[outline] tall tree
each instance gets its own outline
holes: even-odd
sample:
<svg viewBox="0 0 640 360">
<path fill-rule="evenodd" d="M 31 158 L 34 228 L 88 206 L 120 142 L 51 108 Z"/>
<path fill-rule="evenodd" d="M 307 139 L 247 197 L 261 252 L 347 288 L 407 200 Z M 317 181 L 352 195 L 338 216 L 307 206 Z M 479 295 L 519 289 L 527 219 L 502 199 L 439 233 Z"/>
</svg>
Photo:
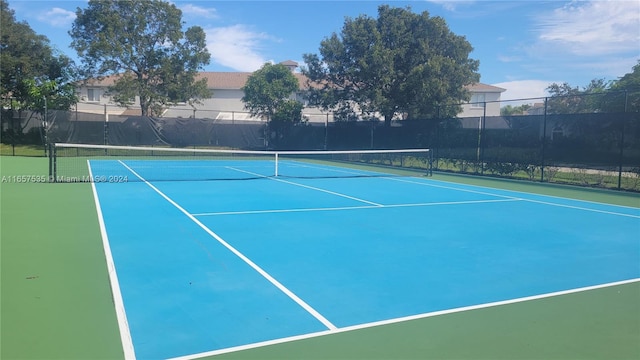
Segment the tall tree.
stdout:
<svg viewBox="0 0 640 360">
<path fill-rule="evenodd" d="M 201 27 L 193 26 L 182 32 L 182 13 L 173 3 L 155 0 L 90 0 L 86 9 L 77 9 L 74 23 L 70 34 L 73 40 L 71 45 L 77 52 L 83 64 L 83 72 L 86 77 L 100 77 L 108 75 L 116 75 L 116 81 L 111 89 L 114 93 L 114 99 L 121 105 L 129 105 L 134 96 L 138 96 L 142 115 L 151 115 L 158 112 L 162 107 L 180 102 L 196 102 L 211 95 L 205 79 L 195 81 L 195 76 L 211 59 L 206 47 L 205 34 Z"/>
<path fill-rule="evenodd" d="M 0 0 L 0 65 L 0 97 L 4 106 L 21 109 L 26 108 L 39 111 L 43 110 L 45 101 L 43 97 L 47 97 L 47 105 L 49 109 L 69 109 L 76 101 L 74 82 L 74 65 L 72 60 L 64 55 L 58 54 L 52 49 L 46 36 L 36 34 L 26 22 L 17 22 L 13 11 L 5 0 Z"/>
<path fill-rule="evenodd" d="M 42 121 L 46 119 L 45 110 L 68 110 L 77 102 L 74 73 L 75 66 L 71 59 L 55 51 L 51 46 L 47 37 L 36 33 L 26 22 L 17 22 L 13 11 L 5 0 L 0 0 L 0 107 L 2 123 L 2 141 L 6 143 L 35 143 L 46 142 L 46 123 L 42 122 L 43 126 L 33 127 L 33 121 Z M 30 126 L 34 130 L 41 130 L 25 134 L 25 129 Z"/>
<path fill-rule="evenodd" d="M 393 8 L 387 5 L 379 6 L 377 19 L 362 15 L 354 19 L 347 18 L 340 34 L 334 33 L 320 43 L 320 54 L 304 54 L 306 68 L 302 71 L 314 85 L 310 91 L 310 100 L 325 109 L 335 111 L 347 118 L 368 118 L 382 116 L 388 126 L 393 118 L 400 115 L 406 118 L 423 118 L 437 115 L 439 104 L 456 103 L 469 99 L 469 93 L 463 86 L 479 81 L 478 61 L 468 58 L 473 48 L 466 39 L 451 32 L 443 18 L 429 16 L 429 12 L 413 13 L 410 8 Z M 458 107 L 446 107 L 451 114 L 440 114 L 441 116 L 454 115 L 462 109 Z"/>
<path fill-rule="evenodd" d="M 243 88 L 244 94 L 242 100 L 252 116 L 258 116 L 266 118 L 268 122 L 268 137 L 278 146 L 286 136 L 287 131 L 292 127 L 305 121 L 302 113 L 303 105 L 292 97 L 299 89 L 299 81 L 287 67 L 281 64 L 275 64 L 265 63 L 263 67 L 251 74 Z"/>
</svg>

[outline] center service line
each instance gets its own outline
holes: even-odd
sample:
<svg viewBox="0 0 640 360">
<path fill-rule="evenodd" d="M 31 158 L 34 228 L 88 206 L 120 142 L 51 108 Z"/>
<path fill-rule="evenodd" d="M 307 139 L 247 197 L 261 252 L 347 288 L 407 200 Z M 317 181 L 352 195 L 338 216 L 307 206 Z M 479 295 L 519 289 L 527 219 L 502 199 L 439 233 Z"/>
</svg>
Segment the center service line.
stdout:
<svg viewBox="0 0 640 360">
<path fill-rule="evenodd" d="M 264 270 L 239 251 L 224 240 L 218 235 L 197 219 L 178 204 L 149 182 L 122 161 L 118 160 L 121 164 L 142 181 L 152 189 L 175 207 L 206 232 L 251 267 L 284 293 L 323 324 L 330 330 L 335 330 L 338 328 L 312 307 Z"/>
<path fill-rule="evenodd" d="M 361 199 L 343 194 L 324 189 L 319 188 L 297 183 L 276 178 L 266 176 L 248 171 L 243 170 L 232 167 L 227 167 L 230 169 L 241 172 L 256 176 L 267 178 L 271 180 L 277 181 L 297 186 L 330 194 L 342 197 L 372 205 L 379 207 L 384 207 L 384 205 L 377 203 Z"/>
</svg>

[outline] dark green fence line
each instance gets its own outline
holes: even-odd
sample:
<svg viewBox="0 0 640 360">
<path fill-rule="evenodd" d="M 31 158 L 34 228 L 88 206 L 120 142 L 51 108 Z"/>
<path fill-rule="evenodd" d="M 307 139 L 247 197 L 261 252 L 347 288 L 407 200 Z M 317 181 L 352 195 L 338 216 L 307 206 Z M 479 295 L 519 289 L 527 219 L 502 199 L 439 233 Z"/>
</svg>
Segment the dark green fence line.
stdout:
<svg viewBox="0 0 640 360">
<path fill-rule="evenodd" d="M 381 122 L 344 122 L 310 123 L 285 129 L 277 134 L 268 131 L 264 122 L 232 122 L 207 119 L 153 118 L 134 116 L 109 116 L 49 110 L 46 122 L 36 116 L 15 118 L 4 112 L 2 118 L 2 155 L 42 156 L 46 154 L 45 142 L 58 142 L 96 144 L 189 147 L 223 147 L 243 149 L 270 149 L 288 150 L 429 148 L 433 150 L 434 170 L 606 188 L 640 191 L 640 112 L 626 112 L 555 114 L 521 115 L 444 119 L 406 120 L 396 121 L 387 127 Z"/>
</svg>

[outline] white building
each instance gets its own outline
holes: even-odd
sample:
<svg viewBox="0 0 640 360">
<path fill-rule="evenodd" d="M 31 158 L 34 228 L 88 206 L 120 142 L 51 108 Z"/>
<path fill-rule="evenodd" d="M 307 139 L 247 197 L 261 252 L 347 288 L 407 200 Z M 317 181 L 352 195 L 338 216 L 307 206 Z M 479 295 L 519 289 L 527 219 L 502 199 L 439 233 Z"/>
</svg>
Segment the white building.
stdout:
<svg viewBox="0 0 640 360">
<path fill-rule="evenodd" d="M 203 99 L 200 104 L 190 105 L 185 103 L 176 105 L 166 110 L 162 115 L 163 117 L 204 118 L 227 120 L 260 120 L 250 116 L 241 100 L 244 94 L 242 89 L 252 72 L 200 72 L 196 79 L 206 78 L 209 89 L 214 93 L 211 98 Z M 125 115 L 140 115 L 140 111 L 138 99 L 128 108 L 120 107 L 114 103 L 108 93 L 108 88 L 113 85 L 116 77 L 112 76 L 99 80 L 91 80 L 79 87 L 79 102 L 76 107 L 79 112 L 83 112 Z M 484 115 L 484 105 L 486 104 L 486 116 L 496 116 L 500 114 L 500 96 L 505 89 L 480 83 L 467 87 L 471 93 L 471 102 L 463 106 L 463 111 L 458 117 L 475 117 Z M 333 121 L 333 115 L 314 107 L 305 107 L 302 113 L 312 122 L 318 122 Z M 294 72 L 301 87 L 301 93 L 294 95 L 303 102 L 302 94 L 306 86 L 306 78 L 302 74 Z M 281 63 L 294 71 L 298 64 L 292 61 L 286 61 Z"/>
<path fill-rule="evenodd" d="M 471 93 L 470 103 L 463 105 L 463 112 L 457 116 L 461 117 L 480 117 L 484 115 L 489 116 L 500 116 L 500 99 L 502 91 L 503 93 L 507 89 L 481 83 L 470 85 L 466 87 Z M 484 108 L 486 105 L 486 114 Z"/>
</svg>

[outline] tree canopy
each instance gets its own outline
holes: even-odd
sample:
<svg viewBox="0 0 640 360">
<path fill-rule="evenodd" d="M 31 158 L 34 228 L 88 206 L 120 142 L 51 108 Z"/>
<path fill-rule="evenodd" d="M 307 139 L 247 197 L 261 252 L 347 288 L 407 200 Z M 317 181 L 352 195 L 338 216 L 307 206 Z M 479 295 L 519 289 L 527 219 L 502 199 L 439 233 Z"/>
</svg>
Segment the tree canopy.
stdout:
<svg viewBox="0 0 640 360">
<path fill-rule="evenodd" d="M 555 83 L 551 84 L 547 89 L 550 95 L 548 102 L 548 113 L 584 113 L 607 112 L 627 112 L 631 111 L 636 112 L 640 111 L 640 59 L 637 64 L 632 68 L 632 72 L 626 74 L 618 80 L 612 81 L 607 81 L 604 79 L 592 79 L 589 84 L 583 87 L 577 86 L 572 86 L 566 82 L 561 84 Z"/>
<path fill-rule="evenodd" d="M 640 60 L 633 67 L 631 72 L 626 74 L 611 85 L 611 90 L 618 91 L 627 91 L 625 104 L 626 108 L 625 111 L 640 112 Z"/>
<path fill-rule="evenodd" d="M 502 116 L 519 115 L 525 115 L 529 109 L 531 109 L 532 105 L 528 104 L 524 104 L 520 105 L 515 105 L 517 106 L 507 105 L 505 106 L 500 109 L 500 113 Z"/>
<path fill-rule="evenodd" d="M 4 106 L 8 106 L 11 101 L 11 107 L 21 109 L 26 108 L 38 111 L 43 111 L 46 97 L 48 109 L 68 110 L 76 102 L 75 87 L 73 83 L 74 77 L 74 65 L 71 59 L 56 52 L 50 45 L 49 40 L 46 36 L 36 34 L 26 22 L 17 22 L 13 11 L 5 0 L 0 0 L 0 64 L 0 95 Z"/>
<path fill-rule="evenodd" d="M 469 100 L 469 93 L 464 86 L 479 81 L 478 61 L 468 58 L 473 48 L 465 38 L 450 31 L 444 19 L 430 16 L 426 11 L 419 14 L 413 13 L 410 8 L 393 8 L 387 5 L 379 6 L 377 19 L 362 15 L 354 19 L 347 18 L 339 35 L 334 33 L 320 43 L 319 54 L 304 54 L 306 68 L 302 71 L 314 85 L 310 91 L 310 100 L 325 109 L 334 111 L 345 119 L 372 118 L 381 116 L 388 125 L 393 117 L 413 118 L 424 118 L 436 115 L 439 105 Z M 447 111 L 453 113 L 439 115 L 456 115 L 460 107 L 447 107 Z"/>
<path fill-rule="evenodd" d="M 258 116 L 266 118 L 270 129 L 275 134 L 268 136 L 274 141 L 276 146 L 286 137 L 287 131 L 292 127 L 305 121 L 302 115 L 303 104 L 296 100 L 291 98 L 299 89 L 299 81 L 288 68 L 281 64 L 266 63 L 261 68 L 250 75 L 245 85 L 242 89 L 244 93 L 242 100 L 252 116 Z"/>
<path fill-rule="evenodd" d="M 195 77 L 200 69 L 210 61 L 210 55 L 206 48 L 206 42 L 204 30 L 196 25 L 183 32 L 182 13 L 174 4 L 163 1 L 146 0 L 128 1 L 106 0 L 90 0 L 86 9 L 77 8 L 76 17 L 70 32 L 72 39 L 71 47 L 75 49 L 83 64 L 83 75 L 87 78 L 118 75 L 112 89 L 115 101 L 121 105 L 129 105 L 135 96 L 139 97 L 142 115 L 150 115 L 158 112 L 163 106 L 181 102 L 195 102 L 210 95 L 205 79 L 196 81 Z"/>
<path fill-rule="evenodd" d="M 553 83 L 546 89 L 550 95 L 547 105 L 547 112 L 552 114 L 573 113 L 588 113 L 597 111 L 601 107 L 602 95 L 609 87 L 611 84 L 604 79 L 593 79 L 586 87 L 572 86 L 566 82 L 561 84 Z"/>
</svg>

